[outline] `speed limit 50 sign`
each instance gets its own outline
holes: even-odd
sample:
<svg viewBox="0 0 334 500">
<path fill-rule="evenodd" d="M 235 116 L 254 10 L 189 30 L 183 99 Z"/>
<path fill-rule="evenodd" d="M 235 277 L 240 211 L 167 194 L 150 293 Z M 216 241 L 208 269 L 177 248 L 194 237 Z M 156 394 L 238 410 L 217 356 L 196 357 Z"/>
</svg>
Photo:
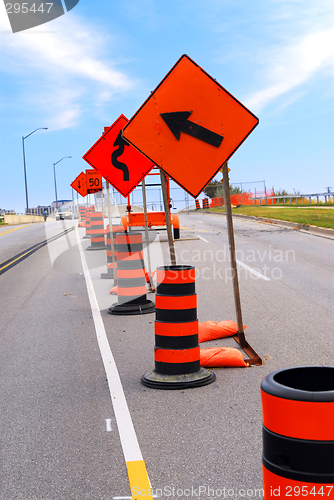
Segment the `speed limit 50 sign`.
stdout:
<svg viewBox="0 0 334 500">
<path fill-rule="evenodd" d="M 87 194 L 89 194 L 102 191 L 102 176 L 96 170 L 92 170 L 88 169 L 87 171 L 86 169 L 86 178 L 87 190 Z"/>
</svg>

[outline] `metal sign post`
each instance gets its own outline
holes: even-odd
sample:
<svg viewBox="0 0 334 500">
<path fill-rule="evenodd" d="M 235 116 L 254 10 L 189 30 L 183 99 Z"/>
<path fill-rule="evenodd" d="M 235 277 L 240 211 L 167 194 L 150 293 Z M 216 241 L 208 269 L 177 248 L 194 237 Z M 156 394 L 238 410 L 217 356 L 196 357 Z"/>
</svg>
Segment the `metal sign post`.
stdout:
<svg viewBox="0 0 334 500">
<path fill-rule="evenodd" d="M 254 364 L 261 365 L 262 363 L 261 359 L 248 343 L 245 338 L 243 326 L 241 304 L 238 279 L 235 246 L 231 204 L 227 162 L 225 162 L 223 166 L 223 175 L 225 198 L 225 203 L 227 224 L 230 253 L 230 259 L 232 275 L 234 295 L 234 299 L 238 326 L 238 333 L 234 337 L 244 351 L 249 355 L 249 359 L 244 360 L 250 364 Z"/>
<path fill-rule="evenodd" d="M 144 208 L 145 230 L 145 234 L 147 253 L 148 267 L 149 281 L 150 291 L 155 291 L 153 284 L 151 268 L 151 262 L 149 244 L 148 222 L 147 217 L 147 212 L 146 193 L 145 178 L 143 178 L 142 183 L 143 208 Z"/>
<path fill-rule="evenodd" d="M 113 239 L 112 218 L 111 204 L 110 197 L 110 190 L 109 183 L 110 182 L 106 181 L 107 195 L 108 208 L 108 212 L 109 228 L 111 245 L 112 257 L 113 272 L 114 280 L 114 286 L 117 286 L 117 273 L 115 265 L 115 252 Z"/>
<path fill-rule="evenodd" d="M 78 225 L 78 227 L 80 222 L 79 217 L 79 194 L 77 191 L 77 211 Z"/>
<path fill-rule="evenodd" d="M 167 231 L 170 255 L 171 265 L 176 265 L 176 261 L 174 244 L 172 232 L 170 213 L 170 209 L 169 205 L 167 189 L 166 178 L 164 171 L 160 171 L 161 184 L 165 211 L 165 215 Z"/>
</svg>

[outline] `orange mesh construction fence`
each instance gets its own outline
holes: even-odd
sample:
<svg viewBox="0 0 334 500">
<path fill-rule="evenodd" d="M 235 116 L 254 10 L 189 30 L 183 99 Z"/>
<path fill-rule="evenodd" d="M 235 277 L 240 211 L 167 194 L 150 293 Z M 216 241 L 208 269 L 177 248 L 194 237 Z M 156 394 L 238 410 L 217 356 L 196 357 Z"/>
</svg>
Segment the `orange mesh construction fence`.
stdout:
<svg viewBox="0 0 334 500">
<path fill-rule="evenodd" d="M 240 205 L 254 205 L 254 201 L 256 205 L 269 205 L 276 204 L 276 200 L 270 198 L 264 199 L 259 199 L 253 200 L 256 198 L 270 197 L 275 196 L 274 190 L 269 191 L 252 193 L 245 193 L 231 194 L 230 199 L 231 197 L 231 204 L 235 206 Z M 225 205 L 224 197 L 216 197 L 211 199 L 211 205 L 210 203 L 211 208 L 220 207 Z"/>
</svg>

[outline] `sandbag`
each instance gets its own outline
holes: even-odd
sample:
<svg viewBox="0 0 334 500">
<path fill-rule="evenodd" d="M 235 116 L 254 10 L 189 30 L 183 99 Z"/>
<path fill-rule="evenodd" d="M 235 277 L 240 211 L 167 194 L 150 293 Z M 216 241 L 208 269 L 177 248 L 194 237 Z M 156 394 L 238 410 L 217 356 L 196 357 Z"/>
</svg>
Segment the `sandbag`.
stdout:
<svg viewBox="0 0 334 500">
<path fill-rule="evenodd" d="M 199 337 L 199 343 L 206 341 L 232 336 L 238 334 L 238 324 L 234 321 L 228 320 L 226 321 L 221 321 L 217 323 L 213 321 L 208 321 L 199 323 L 199 329 L 198 333 Z M 248 327 L 243 324 L 243 328 L 245 329 Z"/>
<path fill-rule="evenodd" d="M 200 349 L 200 366 L 210 368 L 227 367 L 244 367 L 248 366 L 244 361 L 242 352 L 235 348 L 221 347 L 217 347 L 213 348 L 208 348 Z"/>
</svg>

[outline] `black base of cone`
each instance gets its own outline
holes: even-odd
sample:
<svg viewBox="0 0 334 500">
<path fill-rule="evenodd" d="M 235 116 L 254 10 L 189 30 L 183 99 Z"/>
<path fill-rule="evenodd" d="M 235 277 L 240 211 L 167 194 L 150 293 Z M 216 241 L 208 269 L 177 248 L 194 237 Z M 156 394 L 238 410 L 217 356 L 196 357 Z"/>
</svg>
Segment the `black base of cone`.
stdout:
<svg viewBox="0 0 334 500">
<path fill-rule="evenodd" d="M 114 279 L 114 273 L 112 272 L 108 272 L 106 273 L 101 273 L 101 278 L 106 279 Z"/>
<path fill-rule="evenodd" d="M 94 246 L 90 246 L 85 249 L 89 251 L 98 250 L 105 250 L 108 248 L 105 245 L 103 246 L 97 246 L 99 247 Z"/>
<path fill-rule="evenodd" d="M 141 381 L 144 385 L 151 388 L 169 390 L 193 388 L 207 385 L 215 381 L 217 375 L 202 367 L 199 371 L 191 374 L 169 375 L 158 373 L 153 370 L 150 372 L 142 376 Z"/>
<path fill-rule="evenodd" d="M 87 235 L 85 235 L 85 237 L 84 235 L 82 239 L 90 239 L 91 237 Z"/>
<path fill-rule="evenodd" d="M 145 300 L 147 301 L 142 304 L 129 304 L 131 303 L 120 304 L 116 303 L 111 306 L 108 310 L 109 313 L 115 315 L 133 315 L 146 314 L 155 312 L 155 303 L 149 300 Z"/>
</svg>

